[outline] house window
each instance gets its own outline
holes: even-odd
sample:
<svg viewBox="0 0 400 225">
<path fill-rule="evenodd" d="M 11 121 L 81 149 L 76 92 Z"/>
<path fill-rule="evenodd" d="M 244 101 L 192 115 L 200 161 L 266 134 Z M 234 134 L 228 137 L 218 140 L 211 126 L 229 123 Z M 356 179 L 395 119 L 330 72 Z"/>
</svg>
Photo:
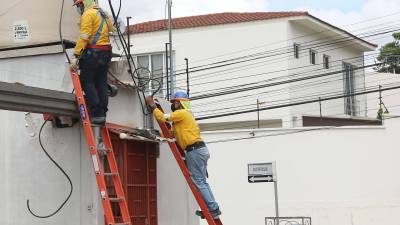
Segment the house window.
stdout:
<svg viewBox="0 0 400 225">
<path fill-rule="evenodd" d="M 164 64 L 164 54 L 160 54 L 156 53 L 156 54 L 141 55 L 136 57 L 138 65 L 138 68 L 145 68 L 143 69 L 138 69 L 139 85 L 144 85 L 146 88 L 146 92 L 151 93 L 155 91 L 158 93 L 162 93 L 163 82 Z M 157 89 L 161 89 L 158 92 Z"/>
<path fill-rule="evenodd" d="M 294 57 L 298 59 L 299 57 L 299 51 L 300 45 L 295 43 L 294 43 L 293 47 L 294 51 Z"/>
<path fill-rule="evenodd" d="M 344 110 L 346 115 L 350 115 L 355 116 L 357 115 L 356 108 L 356 97 L 354 96 L 355 92 L 355 81 L 354 66 L 348 63 L 343 63 L 343 73 L 344 93 L 347 97 L 344 98 Z"/>
<path fill-rule="evenodd" d="M 310 50 L 310 63 L 315 65 L 316 63 L 316 55 L 317 55 L 316 51 L 315 51 L 311 49 Z"/>
<path fill-rule="evenodd" d="M 331 58 L 327 55 L 323 55 L 323 65 L 324 69 L 329 69 L 329 58 Z"/>
</svg>

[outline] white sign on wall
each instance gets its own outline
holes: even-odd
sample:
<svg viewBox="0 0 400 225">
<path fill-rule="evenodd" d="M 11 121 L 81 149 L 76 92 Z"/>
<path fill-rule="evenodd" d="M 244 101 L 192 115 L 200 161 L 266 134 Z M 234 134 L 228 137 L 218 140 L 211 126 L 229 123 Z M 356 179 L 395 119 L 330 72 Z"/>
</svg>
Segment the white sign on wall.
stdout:
<svg viewBox="0 0 400 225">
<path fill-rule="evenodd" d="M 258 163 L 248 164 L 248 182 L 250 183 L 267 182 L 271 182 L 275 181 L 276 177 L 275 172 L 275 164 L 276 163 L 273 162 L 269 163 Z"/>
<path fill-rule="evenodd" d="M 13 27 L 14 33 L 13 31 L 14 37 L 14 42 L 17 43 L 29 42 L 29 28 L 28 21 L 24 20 L 22 21 L 16 21 L 13 23 Z"/>
</svg>

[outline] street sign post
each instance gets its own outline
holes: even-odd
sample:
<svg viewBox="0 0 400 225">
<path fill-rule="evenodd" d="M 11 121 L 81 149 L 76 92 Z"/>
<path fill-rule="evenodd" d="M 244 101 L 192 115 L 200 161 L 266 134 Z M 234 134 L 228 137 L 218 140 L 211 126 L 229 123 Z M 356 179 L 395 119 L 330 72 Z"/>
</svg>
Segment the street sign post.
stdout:
<svg viewBox="0 0 400 225">
<path fill-rule="evenodd" d="M 271 162 L 269 163 L 258 163 L 248 164 L 248 182 L 251 183 L 272 182 L 274 182 L 275 206 L 276 214 L 276 220 L 275 225 L 279 225 L 279 215 L 278 198 L 277 181 L 276 164 L 275 162 Z"/>
</svg>

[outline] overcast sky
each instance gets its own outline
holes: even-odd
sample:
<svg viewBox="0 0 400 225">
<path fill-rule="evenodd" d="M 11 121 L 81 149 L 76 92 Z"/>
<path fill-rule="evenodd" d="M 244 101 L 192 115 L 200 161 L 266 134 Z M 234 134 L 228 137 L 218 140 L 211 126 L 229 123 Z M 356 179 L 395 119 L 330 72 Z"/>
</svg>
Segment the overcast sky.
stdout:
<svg viewBox="0 0 400 225">
<path fill-rule="evenodd" d="M 307 11 L 311 14 L 325 21 L 350 31 L 357 34 L 357 29 L 363 28 L 377 24 L 391 23 L 394 25 L 395 21 L 400 21 L 400 0 L 308 0 L 213 0 L 173 0 L 173 17 L 177 17 L 206 14 L 220 12 L 254 12 L 277 11 Z M 142 1 L 122 0 L 122 4 L 121 17 L 132 16 L 135 23 L 166 18 L 166 0 L 146 0 Z M 388 34 L 386 39 L 370 40 L 376 43 L 381 44 L 391 40 Z M 98 0 L 103 8 L 108 9 L 108 0 Z M 119 5 L 119 0 L 112 0 L 115 10 L 117 10 Z M 386 16 L 378 20 L 371 20 L 371 18 L 376 18 Z M 355 25 L 350 25 L 358 22 L 362 23 Z M 390 16 L 387 15 L 394 14 Z"/>
</svg>

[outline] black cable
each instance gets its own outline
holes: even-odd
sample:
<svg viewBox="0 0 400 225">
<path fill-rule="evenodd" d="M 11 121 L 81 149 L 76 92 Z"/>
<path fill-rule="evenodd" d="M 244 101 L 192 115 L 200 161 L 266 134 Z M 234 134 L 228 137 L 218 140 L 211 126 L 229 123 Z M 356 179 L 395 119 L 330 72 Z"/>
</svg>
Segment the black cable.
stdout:
<svg viewBox="0 0 400 225">
<path fill-rule="evenodd" d="M 272 61 L 281 62 L 275 60 L 280 59 L 285 59 L 289 56 L 286 55 L 294 52 L 289 48 L 284 52 L 279 52 L 276 54 L 264 56 L 253 59 L 244 60 L 236 63 L 240 63 L 246 61 L 258 60 L 261 58 L 269 58 L 275 56 L 284 55 L 283 57 L 275 59 L 271 59 L 242 66 L 226 69 L 213 72 L 204 74 L 194 75 L 192 77 L 191 81 L 202 79 L 200 80 L 204 80 L 204 77 L 209 76 L 210 76 L 214 77 L 222 72 L 231 71 L 236 69 L 240 69 L 236 71 L 244 70 L 242 69 L 253 65 L 267 62 Z M 340 43 L 344 43 L 352 41 L 353 39 L 346 38 L 348 39 L 343 41 L 342 41 L 335 43 L 334 43 L 330 41 L 325 42 L 326 44 L 317 46 L 317 45 L 302 46 L 302 50 L 299 51 L 308 51 L 309 46 L 310 47 L 318 47 L 325 46 L 323 52 L 341 48 L 348 46 L 349 45 L 343 45 L 340 47 L 336 47 L 328 49 L 326 48 L 332 45 L 336 45 Z M 384 32 L 376 33 L 366 36 L 367 37 L 373 36 L 377 36 L 388 33 L 399 30 L 396 26 L 396 29 L 388 30 L 390 31 L 386 30 Z M 177 82 L 184 82 L 184 80 L 180 80 Z M 195 84 L 191 86 L 195 86 L 198 84 Z M 264 64 L 260 66 L 264 66 L 266 64 Z M 317 50 L 320 51 L 319 47 Z M 323 42 L 319 43 L 319 44 L 323 43 Z M 207 69 L 209 68 L 205 68 L 203 69 Z M 383 30 L 378 30 L 381 31 Z"/>
<path fill-rule="evenodd" d="M 58 169 L 62 172 L 69 182 L 70 186 L 70 191 L 67 197 L 63 202 L 58 208 L 57 210 L 56 210 L 52 213 L 48 215 L 42 216 L 35 213 L 31 210 L 30 205 L 30 201 L 28 198 L 26 204 L 29 212 L 34 216 L 38 218 L 48 218 L 53 216 L 59 212 L 69 200 L 73 192 L 73 185 L 70 177 L 69 176 L 61 166 L 50 156 L 44 147 L 41 138 L 41 136 L 43 128 L 48 121 L 46 120 L 42 125 L 40 129 L 38 137 L 39 139 L 39 143 L 43 151 L 50 160 L 56 165 Z"/>
<path fill-rule="evenodd" d="M 240 92 L 248 91 L 252 90 L 257 89 L 274 86 L 291 83 L 296 82 L 323 77 L 330 76 L 345 72 L 347 70 L 342 70 L 325 73 L 310 76 L 292 79 L 283 81 L 279 81 L 274 83 L 270 83 L 259 85 L 249 87 L 239 88 L 229 90 L 220 92 L 216 92 L 207 94 L 200 95 L 192 97 L 191 100 L 196 100 L 224 95 L 233 94 Z M 376 66 L 381 64 L 379 63 L 375 63 L 377 64 L 373 64 L 355 68 L 352 70 L 358 70 Z"/>
<path fill-rule="evenodd" d="M 400 86 L 396 86 L 392 87 L 389 87 L 380 89 L 370 90 L 365 91 L 351 94 L 345 94 L 334 96 L 321 98 L 310 100 L 302 101 L 291 103 L 262 108 L 256 109 L 245 110 L 236 112 L 226 113 L 221 114 L 217 115 L 208 116 L 200 117 L 196 118 L 196 120 L 202 120 L 216 118 L 229 116 L 242 114 L 260 111 L 270 110 L 272 109 L 283 108 L 287 107 L 300 105 L 318 102 L 321 102 L 336 99 L 366 94 L 382 91 L 384 91 L 396 89 L 400 88 Z"/>
<path fill-rule="evenodd" d="M 62 4 L 61 9 L 59 21 L 59 36 L 63 50 L 64 53 L 67 59 L 68 63 L 70 63 L 71 62 L 69 57 L 66 51 L 65 44 L 64 46 L 64 41 L 62 33 L 62 22 L 63 18 L 64 4 L 65 0 L 62 0 Z"/>
<path fill-rule="evenodd" d="M 299 130 L 287 132 L 284 132 L 272 134 L 263 135 L 255 136 L 241 138 L 223 139 L 212 141 L 205 142 L 208 144 L 211 144 L 227 142 L 237 141 L 250 139 L 261 138 L 277 136 L 289 135 L 290 134 L 300 133 L 312 131 L 321 130 L 328 130 L 343 127 L 348 126 L 346 125 L 340 125 L 342 126 L 338 126 L 320 127 L 312 128 Z M 385 118 L 385 120 L 400 118 L 400 116 L 393 116 L 389 118 Z"/>
<path fill-rule="evenodd" d="M 255 95 L 259 96 L 257 97 L 263 96 L 268 93 L 270 98 L 270 93 L 274 93 L 281 92 L 287 89 L 286 87 L 284 88 L 271 90 L 254 93 L 245 95 L 227 98 L 222 99 L 213 101 L 208 101 L 205 103 L 196 104 L 196 107 L 203 106 L 205 106 L 208 110 L 210 106 L 211 105 L 216 104 L 221 105 L 221 104 L 230 102 L 234 101 L 238 101 L 241 99 L 240 101 L 244 101 L 243 99 L 250 98 L 254 98 Z M 344 78 L 326 77 L 327 78 L 316 80 L 318 81 L 313 81 L 292 86 L 291 85 L 291 89 L 295 89 L 300 88 L 301 90 L 305 90 L 305 85 L 308 85 L 308 87 L 317 87 L 327 83 L 339 81 L 343 80 Z M 354 76 L 364 76 L 364 73 L 358 73 Z M 376 71 L 371 73 L 367 73 L 372 75 L 376 75 Z M 285 74 L 284 78 L 289 77 L 291 77 L 286 75 Z M 273 81 L 275 79 L 269 79 L 269 81 Z M 341 65 L 337 65 L 341 67 L 343 66 Z M 277 95 L 273 95 L 271 96 L 275 96 Z M 333 68 L 335 67 L 330 67 Z"/>
<path fill-rule="evenodd" d="M 122 5 L 122 0 L 119 0 L 119 7 L 116 17 L 118 20 L 121 11 Z M 118 21 L 115 21 L 115 25 L 117 22 Z"/>
<path fill-rule="evenodd" d="M 119 26 L 116 26 L 119 39 L 123 48 L 123 50 L 127 59 L 129 69 L 129 73 L 133 82 L 137 86 L 135 79 L 140 79 L 133 74 L 133 71 L 137 69 L 135 64 L 132 59 L 132 58 L 128 53 L 127 48 L 127 44 L 124 38 Z M 148 115 L 148 113 L 146 113 L 145 107 L 141 98 L 140 97 L 140 91 L 136 89 L 135 91 L 137 92 L 141 106 L 142 110 L 142 112 L 144 115 Z M 108 1 L 112 15 L 115 22 L 118 18 L 116 16 L 111 0 L 108 0 Z M 142 92 L 143 98 L 145 98 L 144 93 L 145 92 Z M 134 70 L 132 67 L 131 62 L 133 64 Z M 126 29 L 130 29 L 129 27 Z M 131 47 L 129 46 L 128 46 L 129 48 Z"/>
<path fill-rule="evenodd" d="M 312 36 L 330 31 L 332 29 L 323 29 L 325 30 L 315 32 L 310 34 L 303 35 L 297 36 L 292 38 L 263 45 L 246 49 L 244 49 L 227 54 L 221 55 L 214 57 L 206 58 L 199 60 L 193 62 L 196 62 L 205 61 L 210 59 L 217 58 L 222 56 L 231 55 L 236 53 L 243 52 L 264 47 L 281 43 L 285 43 L 289 41 L 294 40 L 301 38 Z M 400 13 L 400 12 L 396 12 L 396 13 L 389 14 L 381 17 L 378 17 L 366 20 L 360 21 L 356 23 L 345 25 L 344 27 L 352 26 L 358 24 L 364 23 L 372 21 L 395 15 Z M 247 55 L 229 59 L 201 65 L 193 67 L 190 68 L 195 68 L 202 67 L 206 66 L 223 62 L 225 62 L 238 59 L 252 55 L 252 54 L 249 55 Z M 385 25 L 389 22 L 387 22 L 383 23 L 374 25 L 374 27 L 378 27 L 382 25 Z M 368 29 L 366 28 L 360 28 L 353 31 Z M 178 71 L 182 71 L 186 69 L 178 69 L 180 70 L 175 70 Z M 391 22 L 397 22 L 397 20 L 395 20 Z M 257 54 L 258 53 L 253 53 L 253 54 Z M 181 66 L 185 66 L 183 65 L 178 65 Z M 258 52 L 261 53 L 263 52 Z"/>
<path fill-rule="evenodd" d="M 245 58 L 258 56 L 259 57 L 248 59 L 247 59 L 235 62 L 229 62 L 231 60 L 229 60 L 218 62 L 210 65 L 219 64 L 224 62 L 228 62 L 230 63 L 221 64 L 223 65 L 210 66 L 205 68 L 195 69 L 189 70 L 190 73 L 200 72 L 201 71 L 218 68 L 236 64 L 250 61 L 260 59 L 291 53 L 292 53 L 292 47 L 288 46 L 287 47 L 283 47 L 276 49 L 271 50 L 260 53 L 256 53 L 248 56 L 240 57 L 236 58 L 231 61 L 234 61 Z M 314 43 L 315 42 L 326 39 L 327 38 L 322 38 L 314 40 L 308 42 L 300 43 L 301 45 L 306 44 L 308 45 L 302 46 L 302 48 L 308 48 L 312 47 L 314 48 L 325 47 L 351 41 L 355 40 L 354 39 L 354 37 L 340 37 L 342 38 L 335 39 L 331 39 L 324 42 Z M 362 36 L 359 38 L 363 38 L 370 37 L 370 35 L 365 35 L 374 32 L 370 31 L 363 34 L 366 36 Z M 261 56 L 267 53 L 275 53 L 277 54 L 263 56 Z M 384 34 L 388 32 L 388 31 L 386 31 L 378 34 L 374 34 L 375 37 L 375 35 Z M 184 72 L 180 72 L 182 73 L 178 73 L 175 75 L 182 75 L 186 73 Z M 393 29 L 389 31 L 392 32 L 394 30 Z M 379 31 L 383 30 L 382 29 L 381 27 Z M 377 29 L 373 31 L 378 31 Z M 338 35 L 336 36 L 340 36 L 342 35 Z M 397 30 L 399 29 L 394 29 Z"/>
<path fill-rule="evenodd" d="M 45 121 L 42 125 L 40 129 L 38 137 L 39 141 L 39 143 L 43 151 L 46 155 L 57 167 L 65 176 L 69 182 L 70 186 L 70 192 L 67 197 L 59 207 L 53 213 L 44 216 L 38 215 L 31 210 L 29 202 L 30 202 L 28 198 L 27 200 L 27 207 L 29 212 L 34 216 L 38 218 L 48 218 L 53 216 L 57 214 L 64 206 L 67 203 L 71 196 L 73 192 L 73 184 L 70 177 L 69 176 L 65 171 L 48 153 L 44 147 L 42 143 L 41 136 L 43 128 L 48 121 Z M 62 37 L 62 23 L 64 6 L 65 0 L 62 0 L 62 4 L 61 9 L 59 24 L 59 32 L 61 44 L 62 45 L 64 54 L 65 54 L 68 61 L 70 64 L 70 59 L 66 51 L 63 38 Z"/>
<path fill-rule="evenodd" d="M 271 61 L 275 61 L 274 63 L 281 62 L 275 60 L 284 59 L 285 59 L 289 56 L 285 56 L 275 59 L 271 59 L 246 65 L 222 70 L 210 73 L 198 75 L 191 79 L 192 81 L 197 80 L 204 80 L 205 75 L 206 76 L 210 76 L 215 77 L 222 72 L 230 71 L 233 72 L 237 72 L 243 70 L 247 67 L 262 63 L 271 62 Z M 282 70 L 278 70 L 280 71 L 274 71 L 267 73 L 247 75 L 243 77 L 257 76 L 271 73 L 284 71 Z M 323 51 L 324 52 L 337 49 L 345 47 L 349 45 L 343 45 L 340 47 L 336 47 L 328 49 Z M 285 70 L 289 70 L 298 69 L 302 67 L 297 67 L 299 68 L 293 68 L 285 69 Z M 382 35 L 382 32 L 381 33 L 370 35 L 372 36 L 379 35 L 377 36 Z M 222 79 L 218 81 L 230 80 L 228 79 Z M 277 55 L 271 55 L 274 56 L 283 55 L 280 53 Z M 192 86 L 196 86 L 199 84 L 192 84 Z M 293 52 L 291 51 L 290 51 L 286 53 L 288 54 Z M 308 51 L 308 49 L 304 49 L 306 50 L 300 50 L 303 51 Z M 183 80 L 181 80 L 177 82 L 183 82 Z M 260 65 L 265 67 L 265 64 Z M 384 32 L 383 33 L 388 33 L 386 32 L 388 31 Z M 256 67 L 252 67 L 250 68 L 254 68 Z M 393 30 L 389 31 L 392 32 Z M 231 71 L 233 70 L 235 70 L 236 71 Z M 240 77 L 236 78 L 239 79 Z M 316 49 L 319 50 L 321 49 Z"/>
</svg>

